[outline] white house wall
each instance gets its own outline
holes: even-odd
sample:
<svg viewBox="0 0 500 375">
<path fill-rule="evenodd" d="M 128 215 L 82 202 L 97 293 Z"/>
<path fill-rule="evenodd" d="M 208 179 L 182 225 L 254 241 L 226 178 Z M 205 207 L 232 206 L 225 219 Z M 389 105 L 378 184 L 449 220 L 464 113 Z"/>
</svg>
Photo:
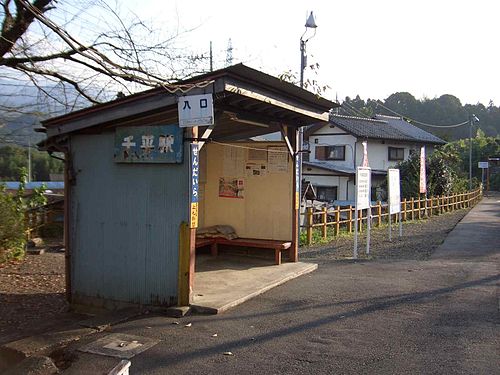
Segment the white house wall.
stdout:
<svg viewBox="0 0 500 375">
<path fill-rule="evenodd" d="M 327 163 L 335 167 L 354 170 L 356 166 L 360 166 L 363 159 L 363 139 L 358 139 L 337 127 L 324 126 L 309 137 L 309 147 L 310 151 L 309 161 Z M 368 140 L 368 157 L 370 167 L 374 170 L 385 170 L 395 167 L 399 161 L 389 161 L 389 147 L 404 148 L 404 160 L 408 159 L 410 155 L 410 150 L 420 151 L 420 145 L 412 143 L 397 143 L 378 140 Z M 332 176 L 317 176 L 307 174 L 328 174 L 329 172 L 313 169 L 316 172 L 309 172 L 304 168 L 303 176 L 315 186 L 338 186 L 338 200 L 353 200 L 355 187 L 354 183 L 354 179 L 343 176 L 334 176 L 332 171 Z M 345 145 L 345 161 L 321 160 L 316 159 L 316 146 L 334 146 L 337 145 Z M 386 178 L 383 176 L 374 176 L 372 179 L 374 187 L 378 185 Z M 433 145 L 426 145 L 426 154 L 429 155 L 434 151 Z"/>
</svg>

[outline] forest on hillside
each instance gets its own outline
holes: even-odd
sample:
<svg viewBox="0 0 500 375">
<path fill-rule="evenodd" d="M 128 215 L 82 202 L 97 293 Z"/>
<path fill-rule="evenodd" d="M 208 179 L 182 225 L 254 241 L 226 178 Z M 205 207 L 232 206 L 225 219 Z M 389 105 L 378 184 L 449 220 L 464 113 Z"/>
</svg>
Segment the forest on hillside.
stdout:
<svg viewBox="0 0 500 375">
<path fill-rule="evenodd" d="M 354 98 L 346 97 L 339 112 L 339 114 L 371 117 L 376 114 L 397 116 L 401 115 L 413 124 L 448 141 L 469 138 L 469 117 L 475 115 L 480 121 L 473 124 L 473 136 L 477 135 L 477 130 L 481 129 L 486 136 L 498 137 L 500 133 L 500 107 L 495 106 L 492 101 L 486 106 L 480 103 L 474 105 L 468 104 L 463 105 L 458 98 L 452 95 L 443 95 L 437 98 L 416 99 L 413 95 L 407 92 L 399 92 L 391 95 L 383 101 L 374 99 L 362 100 L 359 95 Z M 451 126 L 462 123 L 466 124 L 459 126 Z M 427 126 L 422 123 L 428 124 L 434 126 Z"/>
</svg>

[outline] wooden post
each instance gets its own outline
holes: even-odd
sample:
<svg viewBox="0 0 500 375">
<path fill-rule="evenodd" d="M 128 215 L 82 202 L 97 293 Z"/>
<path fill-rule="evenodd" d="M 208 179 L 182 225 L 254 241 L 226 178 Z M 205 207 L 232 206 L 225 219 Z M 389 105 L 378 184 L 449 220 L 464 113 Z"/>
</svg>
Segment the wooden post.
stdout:
<svg viewBox="0 0 500 375">
<path fill-rule="evenodd" d="M 337 206 L 335 214 L 336 228 L 335 232 L 336 236 L 338 236 L 340 231 L 340 206 Z"/>
<path fill-rule="evenodd" d="M 353 221 L 352 214 L 352 205 L 349 206 L 348 223 L 349 233 L 352 233 L 352 223 L 353 225 L 352 219 Z"/>
<path fill-rule="evenodd" d="M 363 216 L 363 210 L 359 210 L 358 213 L 358 225 L 359 233 L 362 233 L 362 226 L 363 220 L 362 222 Z"/>
<path fill-rule="evenodd" d="M 429 216 L 432 216 L 433 214 L 433 197 L 432 195 L 429 199 L 430 203 L 429 212 Z"/>
<path fill-rule="evenodd" d="M 185 306 L 189 305 L 190 301 L 190 228 L 186 222 L 182 222 L 180 226 L 179 233 L 179 260 L 178 283 L 178 300 L 177 302 L 179 306 Z"/>
<path fill-rule="evenodd" d="M 422 217 L 421 206 L 421 199 L 420 194 L 417 202 L 418 214 L 418 218 L 420 221 Z"/>
<path fill-rule="evenodd" d="M 444 211 L 444 196 L 441 196 L 440 212 L 442 215 Z"/>
<path fill-rule="evenodd" d="M 188 304 L 192 302 L 194 286 L 195 270 L 196 241 L 196 228 L 189 228 L 189 273 L 188 277 L 189 289 L 189 302 Z M 191 136 L 194 140 L 198 138 L 198 127 L 196 126 L 191 128 Z M 191 162 L 189 162 L 190 166 L 189 174 L 191 177 Z M 190 227 L 190 225 L 187 226 Z"/>
<path fill-rule="evenodd" d="M 403 203 L 403 221 L 407 221 L 407 200 L 406 197 L 402 203 Z"/>
<path fill-rule="evenodd" d="M 323 226 L 322 231 L 323 239 L 326 239 L 327 237 L 327 207 L 323 207 L 322 212 Z"/>
<path fill-rule="evenodd" d="M 412 197 L 411 200 L 411 220 L 413 221 L 415 216 L 414 213 L 414 197 Z"/>
<path fill-rule="evenodd" d="M 306 217 L 307 229 L 306 227 L 307 235 L 307 244 L 310 245 L 311 245 L 312 241 L 312 234 L 313 226 L 312 228 L 313 222 L 313 208 L 308 206 L 306 214 L 307 215 Z"/>
<path fill-rule="evenodd" d="M 382 226 L 381 225 L 382 219 L 382 204 L 380 200 L 377 203 L 377 209 L 378 221 L 377 219 L 378 227 Z"/>
</svg>

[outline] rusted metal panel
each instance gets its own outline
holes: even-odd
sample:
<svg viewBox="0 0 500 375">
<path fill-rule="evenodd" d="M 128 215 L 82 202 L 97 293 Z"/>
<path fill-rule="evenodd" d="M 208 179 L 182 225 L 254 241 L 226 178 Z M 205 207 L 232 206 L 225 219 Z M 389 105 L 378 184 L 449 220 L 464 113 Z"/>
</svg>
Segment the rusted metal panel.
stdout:
<svg viewBox="0 0 500 375">
<path fill-rule="evenodd" d="M 74 135 L 71 139 L 71 150 L 76 183 L 72 186 L 71 216 L 72 256 L 72 290 L 75 295 L 115 301 L 160 305 L 169 305 L 175 302 L 177 295 L 179 228 L 181 221 L 187 221 L 189 201 L 189 168 L 187 164 L 120 164 L 113 161 L 114 131 L 95 135 Z"/>
</svg>

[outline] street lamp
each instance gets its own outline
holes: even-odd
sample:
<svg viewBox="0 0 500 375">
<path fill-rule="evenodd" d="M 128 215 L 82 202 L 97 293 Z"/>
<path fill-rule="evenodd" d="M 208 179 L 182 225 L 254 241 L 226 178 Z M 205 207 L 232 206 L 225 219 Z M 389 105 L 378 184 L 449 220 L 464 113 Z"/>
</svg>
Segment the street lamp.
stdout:
<svg viewBox="0 0 500 375">
<path fill-rule="evenodd" d="M 469 133 L 469 191 L 472 191 L 472 131 L 473 123 L 475 122 L 479 122 L 479 119 L 475 116 L 477 115 L 472 114 L 469 119 L 470 124 Z"/>
<path fill-rule="evenodd" d="M 300 87 L 303 88 L 304 86 L 304 71 L 307 64 L 306 48 L 306 44 L 309 40 L 315 36 L 317 27 L 312 10 L 306 21 L 305 30 L 300 39 L 301 68 L 300 69 Z M 300 195 L 301 196 L 302 186 L 302 164 L 303 156 L 302 158 L 303 146 L 303 127 L 299 127 L 298 142 L 299 142 L 298 149 L 298 154 L 299 174 L 298 172 L 299 183 L 298 183 Z M 313 29 L 314 33 L 306 39 L 304 38 L 309 29 Z M 300 199 L 299 203 L 301 206 L 302 200 L 302 196 Z"/>
<path fill-rule="evenodd" d="M 300 39 L 301 66 L 300 71 L 300 87 L 303 88 L 304 84 L 304 71 L 307 64 L 306 48 L 306 44 L 309 40 L 315 36 L 317 26 L 315 22 L 314 16 L 312 10 L 309 16 L 306 21 L 305 28 L 306 28 Z M 304 40 L 304 37 L 308 31 L 308 29 L 314 29 L 314 34 Z"/>
</svg>

